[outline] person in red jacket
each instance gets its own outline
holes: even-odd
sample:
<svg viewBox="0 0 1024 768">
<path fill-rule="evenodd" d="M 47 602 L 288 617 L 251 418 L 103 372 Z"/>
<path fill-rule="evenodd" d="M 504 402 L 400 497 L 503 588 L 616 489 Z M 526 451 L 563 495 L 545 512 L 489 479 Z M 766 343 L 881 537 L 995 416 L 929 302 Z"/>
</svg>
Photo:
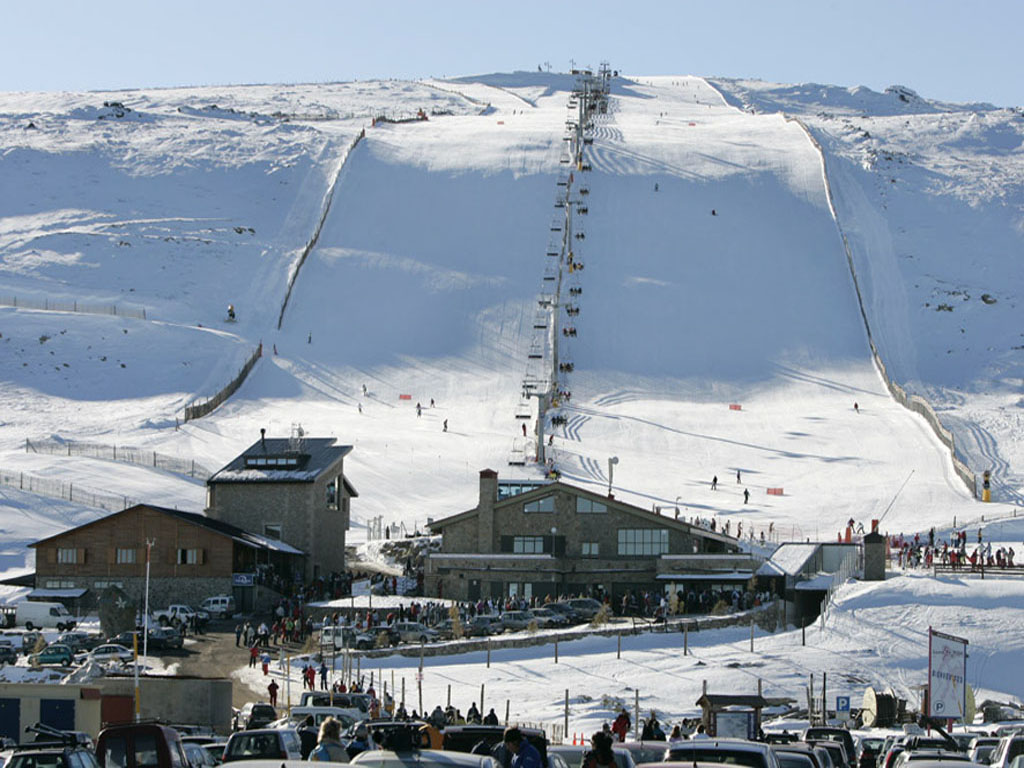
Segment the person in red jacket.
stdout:
<svg viewBox="0 0 1024 768">
<path fill-rule="evenodd" d="M 630 727 L 631 721 L 627 711 L 623 709 L 612 724 L 611 729 L 616 735 L 619 742 L 624 742 Z"/>
</svg>

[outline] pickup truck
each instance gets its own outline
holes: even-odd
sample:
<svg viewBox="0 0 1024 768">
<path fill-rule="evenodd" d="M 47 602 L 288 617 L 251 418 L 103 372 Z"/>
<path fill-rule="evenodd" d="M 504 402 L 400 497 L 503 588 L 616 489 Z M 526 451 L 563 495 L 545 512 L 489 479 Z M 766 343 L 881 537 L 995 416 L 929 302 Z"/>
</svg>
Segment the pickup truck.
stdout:
<svg viewBox="0 0 1024 768">
<path fill-rule="evenodd" d="M 185 604 L 173 604 L 165 609 L 159 609 L 152 612 L 152 617 L 154 621 L 162 626 L 171 625 L 176 627 L 190 622 L 193 616 L 196 615 L 199 622 L 204 623 L 208 621 L 210 617 L 208 612 L 201 610 L 197 611 Z"/>
</svg>

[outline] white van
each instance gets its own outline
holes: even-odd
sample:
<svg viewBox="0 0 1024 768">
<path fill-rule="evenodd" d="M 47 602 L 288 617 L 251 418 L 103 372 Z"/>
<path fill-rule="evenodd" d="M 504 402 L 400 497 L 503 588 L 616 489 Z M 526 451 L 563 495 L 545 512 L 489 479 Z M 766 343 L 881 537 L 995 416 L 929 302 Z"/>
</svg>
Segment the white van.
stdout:
<svg viewBox="0 0 1024 768">
<path fill-rule="evenodd" d="M 222 595 L 205 598 L 199 608 L 208 612 L 211 617 L 225 618 L 232 616 L 236 613 L 235 601 L 233 596 Z"/>
<path fill-rule="evenodd" d="M 67 631 L 73 629 L 76 625 L 76 620 L 68 611 L 64 605 L 58 602 L 42 602 L 22 601 L 16 604 L 16 624 L 23 624 L 30 631 L 36 628 L 55 628 L 61 631 Z"/>
</svg>

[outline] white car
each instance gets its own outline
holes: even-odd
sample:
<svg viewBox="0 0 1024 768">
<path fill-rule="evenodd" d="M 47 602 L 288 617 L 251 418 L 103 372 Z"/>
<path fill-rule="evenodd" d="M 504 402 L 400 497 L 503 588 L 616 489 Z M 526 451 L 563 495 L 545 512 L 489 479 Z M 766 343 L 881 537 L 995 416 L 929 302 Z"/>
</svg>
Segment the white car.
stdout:
<svg viewBox="0 0 1024 768">
<path fill-rule="evenodd" d="M 135 658 L 135 653 L 130 649 L 120 644 L 108 643 L 96 647 L 91 651 L 77 658 L 82 662 L 89 661 L 96 661 L 101 663 L 113 661 L 118 661 L 126 664 L 134 662 Z"/>
<path fill-rule="evenodd" d="M 439 634 L 437 631 L 427 627 L 420 622 L 408 621 L 394 623 L 392 628 L 399 636 L 401 641 L 413 643 L 420 642 L 436 642 L 439 638 Z"/>
</svg>

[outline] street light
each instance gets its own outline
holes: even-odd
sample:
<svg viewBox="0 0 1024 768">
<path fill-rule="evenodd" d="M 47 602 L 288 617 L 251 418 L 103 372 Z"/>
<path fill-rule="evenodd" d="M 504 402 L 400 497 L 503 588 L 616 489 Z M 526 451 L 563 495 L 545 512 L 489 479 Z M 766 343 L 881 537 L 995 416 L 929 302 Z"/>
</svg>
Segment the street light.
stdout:
<svg viewBox="0 0 1024 768">
<path fill-rule="evenodd" d="M 608 474 L 609 478 L 608 495 L 610 497 L 612 497 L 613 472 L 613 467 L 619 463 L 619 460 L 617 456 L 613 456 L 608 459 Z"/>
<path fill-rule="evenodd" d="M 555 555 L 555 539 L 557 532 L 557 527 L 552 526 L 550 530 L 552 537 L 552 541 L 551 552 L 553 558 Z"/>
</svg>

